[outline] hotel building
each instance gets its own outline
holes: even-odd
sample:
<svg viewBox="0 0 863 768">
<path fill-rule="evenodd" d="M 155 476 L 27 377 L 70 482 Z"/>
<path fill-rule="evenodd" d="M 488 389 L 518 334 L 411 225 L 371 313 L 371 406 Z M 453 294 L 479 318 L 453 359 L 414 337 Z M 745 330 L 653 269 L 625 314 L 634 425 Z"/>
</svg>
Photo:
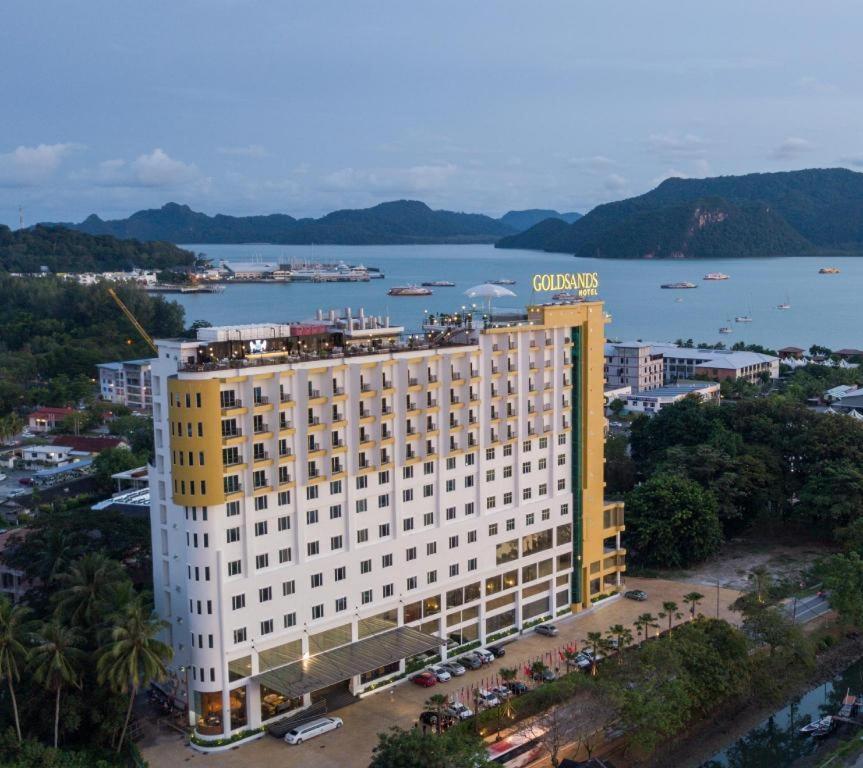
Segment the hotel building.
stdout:
<svg viewBox="0 0 863 768">
<path fill-rule="evenodd" d="M 518 316 L 475 324 L 469 316 L 433 317 L 414 335 L 382 318 L 331 312 L 312 322 L 198 329 L 197 339 L 160 340 L 152 368 L 156 456 L 150 475 L 155 601 L 173 651 L 172 673 L 179 692 L 188 689 L 190 722 L 202 738 L 222 738 L 323 699 L 344 699 L 404 674 L 407 659 L 427 653 L 453 657 L 463 646 L 512 634 L 540 620 L 589 608 L 593 599 L 619 588 L 624 567 L 622 504 L 603 502 L 603 360 L 605 315 L 600 301 L 532 306 Z"/>
</svg>

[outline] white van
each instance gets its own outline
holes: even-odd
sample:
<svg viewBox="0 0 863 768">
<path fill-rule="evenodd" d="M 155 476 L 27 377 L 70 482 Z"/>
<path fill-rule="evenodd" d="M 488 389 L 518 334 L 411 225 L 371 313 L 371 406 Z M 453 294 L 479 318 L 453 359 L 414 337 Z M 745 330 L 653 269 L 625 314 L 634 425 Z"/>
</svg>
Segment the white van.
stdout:
<svg viewBox="0 0 863 768">
<path fill-rule="evenodd" d="M 301 725 L 297 726 L 286 733 L 284 740 L 291 745 L 300 744 L 304 741 L 315 737 L 332 730 L 340 728 L 343 724 L 342 718 L 336 717 L 323 717 Z"/>
</svg>

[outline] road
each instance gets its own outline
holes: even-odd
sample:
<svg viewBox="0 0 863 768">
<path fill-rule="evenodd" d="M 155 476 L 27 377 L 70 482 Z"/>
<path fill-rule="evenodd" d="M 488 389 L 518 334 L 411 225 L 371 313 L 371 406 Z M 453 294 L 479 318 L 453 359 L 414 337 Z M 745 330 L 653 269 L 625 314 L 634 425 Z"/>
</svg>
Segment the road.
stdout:
<svg viewBox="0 0 863 768">
<path fill-rule="evenodd" d="M 793 598 L 785 602 L 783 606 L 785 610 L 793 619 L 797 624 L 804 624 L 830 612 L 831 608 L 826 597 L 814 595 L 810 597 L 799 598 L 795 601 Z"/>
</svg>

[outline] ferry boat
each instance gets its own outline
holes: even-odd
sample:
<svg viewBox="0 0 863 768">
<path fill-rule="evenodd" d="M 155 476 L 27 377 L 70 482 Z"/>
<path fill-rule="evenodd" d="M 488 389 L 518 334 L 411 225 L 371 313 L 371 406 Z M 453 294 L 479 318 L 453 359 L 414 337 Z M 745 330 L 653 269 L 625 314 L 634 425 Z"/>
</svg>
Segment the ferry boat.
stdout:
<svg viewBox="0 0 863 768">
<path fill-rule="evenodd" d="M 819 269 L 819 274 L 840 274 L 840 269 L 835 267 L 824 267 Z"/>
<path fill-rule="evenodd" d="M 421 283 L 421 286 L 428 287 L 454 287 L 455 283 L 451 281 L 441 280 L 437 280 L 435 281 L 426 281 Z"/>
<path fill-rule="evenodd" d="M 414 285 L 409 285 L 405 286 L 396 286 L 389 289 L 387 294 L 391 296 L 425 296 L 432 295 L 433 292 L 428 288 Z"/>
<path fill-rule="evenodd" d="M 692 289 L 697 288 L 696 284 L 689 282 L 675 282 L 671 283 L 667 283 L 661 284 L 661 289 Z"/>
<path fill-rule="evenodd" d="M 510 279 L 498 279 L 496 280 L 490 280 L 489 283 L 496 285 L 515 285 L 517 281 Z"/>
<path fill-rule="evenodd" d="M 724 326 L 719 328 L 719 333 L 722 334 L 729 334 L 733 333 L 733 329 L 729 326 Z"/>
<path fill-rule="evenodd" d="M 752 317 L 748 315 L 744 315 L 735 317 L 735 322 L 740 323 L 752 323 Z"/>
<path fill-rule="evenodd" d="M 703 280 L 708 281 L 718 281 L 725 280 L 729 279 L 729 275 L 719 272 L 712 272 L 707 274 L 703 278 Z"/>
</svg>

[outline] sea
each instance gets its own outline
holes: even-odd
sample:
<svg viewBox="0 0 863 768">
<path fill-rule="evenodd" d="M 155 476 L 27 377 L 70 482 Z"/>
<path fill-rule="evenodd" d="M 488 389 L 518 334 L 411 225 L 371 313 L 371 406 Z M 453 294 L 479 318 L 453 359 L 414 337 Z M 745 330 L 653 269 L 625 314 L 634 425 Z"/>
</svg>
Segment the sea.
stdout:
<svg viewBox="0 0 863 768">
<path fill-rule="evenodd" d="M 483 306 L 464 294 L 470 287 L 492 280 L 515 280 L 508 288 L 517 295 L 493 301 L 492 312 L 520 309 L 529 303 L 549 301 L 552 295 L 532 290 L 533 274 L 572 272 L 598 272 L 600 297 L 612 319 L 606 330 L 607 338 L 620 340 L 667 341 L 692 338 L 696 343 L 755 343 L 770 347 L 823 345 L 833 349 L 845 347 L 863 348 L 863 257 L 780 257 L 759 259 L 677 260 L 617 260 L 589 259 L 532 251 L 495 249 L 492 245 L 318 246 L 191 244 L 182 246 L 218 262 L 289 263 L 295 261 L 359 264 L 379 269 L 386 278 L 362 283 L 228 284 L 223 294 L 169 295 L 186 309 L 186 321 L 205 320 L 215 325 L 278 322 L 311 319 L 317 309 L 364 309 L 367 314 L 386 315 L 409 330 L 419 330 L 424 314 Z M 433 295 L 424 297 L 388 297 L 388 288 L 433 280 L 453 280 L 455 287 L 433 288 Z M 659 287 L 668 282 L 693 282 L 697 289 L 671 290 Z M 713 271 L 728 274 L 729 280 L 704 281 L 704 275 Z M 840 274 L 822 275 L 817 271 L 824 266 L 838 267 Z M 735 323 L 735 316 L 751 316 L 752 323 Z M 720 327 L 731 327 L 732 334 L 720 334 Z M 787 311 L 776 308 L 782 302 L 792 305 Z"/>
</svg>

